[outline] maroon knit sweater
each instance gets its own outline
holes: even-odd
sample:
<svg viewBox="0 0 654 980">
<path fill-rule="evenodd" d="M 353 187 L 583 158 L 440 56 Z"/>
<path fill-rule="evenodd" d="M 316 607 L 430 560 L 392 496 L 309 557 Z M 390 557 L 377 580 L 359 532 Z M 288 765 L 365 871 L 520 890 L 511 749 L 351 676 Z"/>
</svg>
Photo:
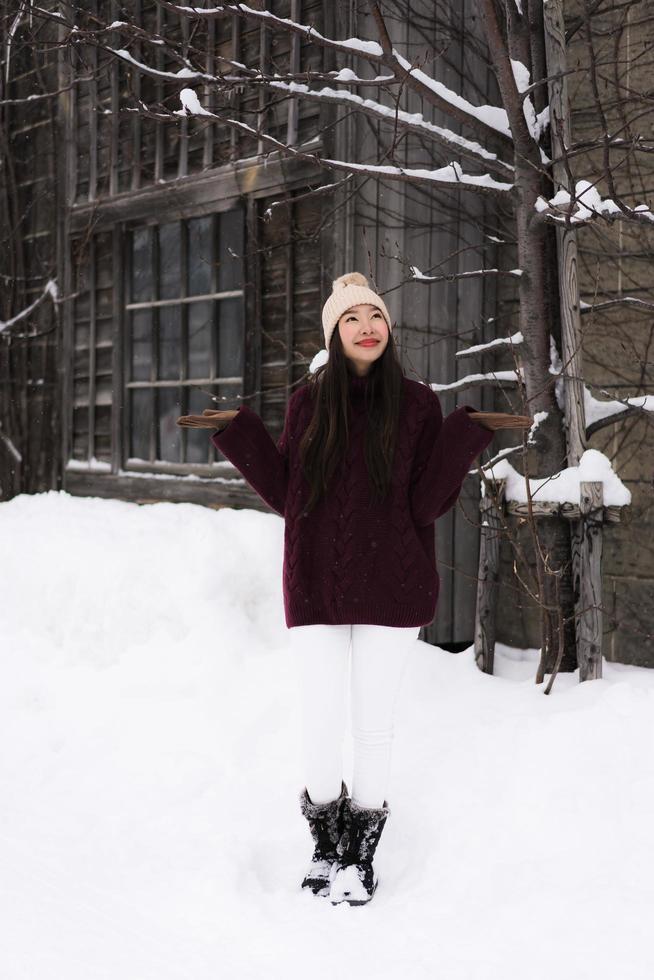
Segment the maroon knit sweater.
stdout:
<svg viewBox="0 0 654 980">
<path fill-rule="evenodd" d="M 434 618 L 440 582 L 436 567 L 434 521 L 454 505 L 471 462 L 489 445 L 494 434 L 469 418 L 470 405 L 460 407 L 443 420 L 439 399 L 429 386 L 404 377 L 392 486 L 386 500 L 379 504 L 370 494 L 363 444 L 366 418 L 364 396 L 368 377 L 350 376 L 350 443 L 344 467 L 328 493 L 306 517 L 302 513 L 310 491 L 300 467 L 299 443 L 313 413 L 308 384 L 295 391 L 289 400 L 283 432 L 275 445 L 258 414 L 243 404 L 226 428 L 211 435 L 212 443 L 230 460 L 261 498 L 285 519 L 283 586 L 286 627 L 310 624 L 372 624 L 407 627 L 429 624 Z"/>
</svg>

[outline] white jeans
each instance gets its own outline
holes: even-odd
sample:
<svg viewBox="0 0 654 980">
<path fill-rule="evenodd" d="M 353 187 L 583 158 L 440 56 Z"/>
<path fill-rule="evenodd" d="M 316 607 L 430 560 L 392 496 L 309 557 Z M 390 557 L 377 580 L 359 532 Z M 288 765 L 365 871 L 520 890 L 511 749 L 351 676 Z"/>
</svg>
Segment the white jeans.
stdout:
<svg viewBox="0 0 654 980">
<path fill-rule="evenodd" d="M 351 722 L 353 739 L 353 773 L 350 791 L 352 799 L 359 805 L 378 808 L 384 804 L 390 768 L 395 704 L 405 666 L 420 632 L 420 626 L 406 628 L 363 624 L 345 625 L 312 624 L 290 628 L 290 646 L 295 665 L 299 693 L 304 780 L 311 802 L 322 803 L 335 799 L 340 795 L 343 772 L 342 746 L 346 719 L 346 682 L 350 681 Z"/>
</svg>

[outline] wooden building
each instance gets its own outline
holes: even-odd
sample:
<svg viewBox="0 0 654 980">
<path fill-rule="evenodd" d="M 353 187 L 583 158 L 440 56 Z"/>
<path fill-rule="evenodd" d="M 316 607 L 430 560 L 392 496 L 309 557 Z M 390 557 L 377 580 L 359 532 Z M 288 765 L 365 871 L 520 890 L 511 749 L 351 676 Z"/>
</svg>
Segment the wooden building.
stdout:
<svg viewBox="0 0 654 980">
<path fill-rule="evenodd" d="M 226 408 L 245 402 L 261 415 L 274 439 L 280 434 L 287 398 L 323 345 L 320 310 L 334 277 L 356 267 L 374 279 L 398 323 L 394 334 L 407 374 L 428 382 L 455 379 L 456 323 L 464 318 L 476 340 L 489 297 L 483 286 L 392 292 L 404 273 L 399 258 L 427 268 L 467 238 L 470 246 L 479 240 L 482 212 L 463 214 L 455 199 L 367 180 L 359 192 L 307 194 L 335 177 L 311 163 L 280 158 L 251 138 L 219 124 L 185 117 L 160 121 L 129 109 L 144 106 L 179 110 L 181 82 L 149 76 L 97 45 L 35 46 L 34 26 L 23 20 L 13 39 L 8 92 L 14 100 L 57 90 L 58 96 L 5 107 L 5 131 L 11 134 L 15 205 L 2 232 L 8 241 L 10 224 L 20 229 L 15 261 L 2 270 L 18 284 L 5 294 L 4 315 L 37 303 L 32 315 L 2 348 L 2 372 L 13 387 L 2 394 L 1 496 L 59 488 L 72 494 L 118 497 L 138 502 L 191 501 L 209 506 L 266 507 L 211 444 L 207 432 L 175 427 L 178 415 L 202 411 L 218 395 Z M 206 53 L 206 72 L 214 72 L 219 55 L 277 71 L 333 68 L 332 53 L 302 40 L 230 19 L 192 25 L 149 0 L 132 4 L 133 19 L 145 32 Z M 271 135 L 349 159 L 376 159 L 379 130 L 327 105 L 248 91 L 233 96 L 234 112 L 249 113 Z M 466 487 L 468 518 L 460 510 L 440 522 L 438 541 L 443 585 L 438 620 L 425 633 L 433 641 L 467 644 L 471 642 L 477 553 L 476 486 Z M 427 3 L 421 19 L 390 18 L 397 41 L 416 53 L 448 43 L 448 84 L 476 99 L 487 83 L 487 68 L 464 39 L 477 26 L 473 15 L 452 5 L 450 39 L 444 24 L 431 22 Z M 331 37 L 376 36 L 356 2 L 329 4 L 316 0 L 273 0 L 274 12 L 315 26 Z M 119 5 L 106 0 L 54 5 L 82 30 L 119 20 Z M 162 48 L 145 41 L 128 44 L 131 55 L 162 72 L 178 69 Z M 67 32 L 54 18 L 42 22 L 35 36 L 55 41 Z M 434 156 L 408 142 L 400 153 L 434 163 Z M 124 48 L 119 29 L 102 36 L 106 48 Z M 208 109 L 216 95 L 200 85 L 196 92 Z M 49 279 L 55 280 L 58 304 L 42 292 Z M 453 397 L 443 398 L 445 412 L 455 407 Z M 412 94 L 407 101 L 420 112 L 420 100 Z M 472 247 L 465 261 L 479 261 Z M 456 256 L 444 269 L 457 269 Z"/>
<path fill-rule="evenodd" d="M 6 164 L 1 182 L 6 204 L 0 215 L 4 252 L 1 319 L 31 308 L 30 315 L 0 334 L 0 499 L 52 489 L 140 502 L 189 501 L 212 507 L 266 507 L 202 431 L 177 428 L 175 418 L 211 406 L 211 396 L 230 409 L 244 402 L 260 414 L 274 439 L 281 431 L 287 399 L 323 345 L 320 311 L 334 277 L 355 268 L 372 278 L 398 323 L 394 333 L 406 375 L 441 384 L 498 364 L 492 357 L 455 359 L 456 349 L 493 339 L 498 305 L 512 304 L 515 296 L 498 295 L 492 278 L 397 289 L 410 264 L 449 273 L 499 264 L 494 235 L 505 221 L 492 200 L 370 179 L 332 187 L 343 176 L 267 150 L 257 138 L 200 117 L 152 118 L 157 111 L 180 112 L 180 91 L 189 82 L 142 71 L 105 49 L 124 50 L 159 73 L 178 71 L 180 63 L 147 38 L 165 37 L 183 51 L 204 52 L 204 71 L 215 74 L 220 57 L 279 72 L 333 69 L 334 53 L 296 37 L 230 18 L 190 23 L 150 0 L 130 3 L 130 23 L 143 28 L 143 39 L 127 39 L 119 28 L 103 33 L 103 45 L 61 43 L 68 32 L 57 12 L 82 31 L 120 21 L 122 7 L 111 0 L 88 0 L 82 3 L 44 3 L 55 15 L 24 17 L 2 44 L 7 56 L 2 123 Z M 394 42 L 412 57 L 432 56 L 444 83 L 476 104 L 498 102 L 473 1 L 399 0 L 388 5 L 387 21 Z M 330 105 L 244 88 L 230 96 L 234 115 L 254 121 L 273 136 L 334 158 L 378 162 L 388 129 L 369 119 Z M 437 547 L 442 583 L 438 616 L 422 635 L 441 644 L 468 645 L 472 640 L 478 548 L 477 481 L 469 478 L 459 507 L 439 522 Z M 352 0 L 267 0 L 265 7 L 335 37 L 377 37 L 366 4 Z M 443 166 L 448 155 L 411 134 L 394 147 L 394 159 L 415 166 Z M 535 642 L 533 622 L 527 615 L 499 623 L 498 637 L 522 646 Z M 460 396 L 442 394 L 444 413 L 464 401 L 490 409 L 494 392 L 473 389 Z M 446 120 L 411 91 L 403 92 L 403 107 L 442 125 Z M 192 85 L 205 108 L 224 104 L 210 85 Z M 368 68 L 353 55 L 349 65 L 364 76 Z M 359 94 L 381 97 L 373 84 Z"/>
</svg>

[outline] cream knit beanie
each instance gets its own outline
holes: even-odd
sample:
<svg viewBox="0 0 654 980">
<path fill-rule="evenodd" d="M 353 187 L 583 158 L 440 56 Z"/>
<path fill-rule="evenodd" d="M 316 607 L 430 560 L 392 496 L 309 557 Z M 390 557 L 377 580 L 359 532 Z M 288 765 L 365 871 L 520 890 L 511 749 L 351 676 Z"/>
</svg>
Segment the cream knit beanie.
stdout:
<svg viewBox="0 0 654 980">
<path fill-rule="evenodd" d="M 369 288 L 367 279 L 361 274 L 357 272 L 351 272 L 340 277 L 333 281 L 331 294 L 324 305 L 322 313 L 322 322 L 325 341 L 325 347 L 328 351 L 332 334 L 342 314 L 351 307 L 358 304 L 370 304 L 378 307 L 384 316 L 390 330 L 392 330 L 391 318 L 383 299 Z"/>
</svg>

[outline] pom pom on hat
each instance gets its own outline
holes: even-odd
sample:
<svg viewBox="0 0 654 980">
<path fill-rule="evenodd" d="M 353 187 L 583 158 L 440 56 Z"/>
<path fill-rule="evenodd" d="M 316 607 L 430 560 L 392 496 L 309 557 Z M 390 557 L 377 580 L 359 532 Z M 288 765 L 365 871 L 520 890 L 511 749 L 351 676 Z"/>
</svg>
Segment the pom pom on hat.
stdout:
<svg viewBox="0 0 654 980">
<path fill-rule="evenodd" d="M 334 280 L 332 284 L 333 291 L 351 285 L 366 287 L 368 287 L 368 281 L 365 276 L 358 272 L 352 272 L 343 275 Z"/>
<path fill-rule="evenodd" d="M 328 352 L 331 337 L 339 319 L 350 307 L 361 304 L 368 304 L 378 307 L 385 319 L 391 331 L 392 327 L 390 314 L 382 298 L 368 286 L 368 279 L 357 271 L 343 274 L 332 282 L 332 292 L 325 303 L 322 312 L 322 322 L 325 339 L 325 348 Z"/>
</svg>

